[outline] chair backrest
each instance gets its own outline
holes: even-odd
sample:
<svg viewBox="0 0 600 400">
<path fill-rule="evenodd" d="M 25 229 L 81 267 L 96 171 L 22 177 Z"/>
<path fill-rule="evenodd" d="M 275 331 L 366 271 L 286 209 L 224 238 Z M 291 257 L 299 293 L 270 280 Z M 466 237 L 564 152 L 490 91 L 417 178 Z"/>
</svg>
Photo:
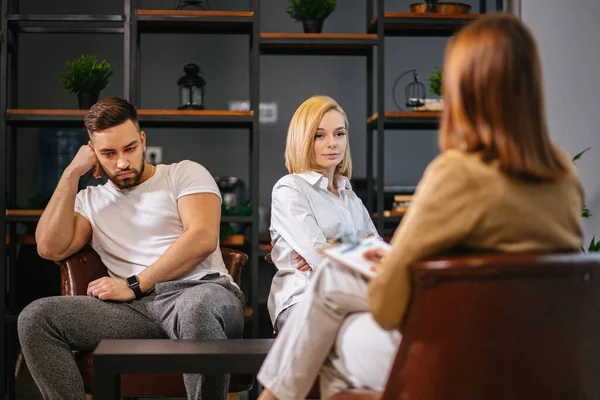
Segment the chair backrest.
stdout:
<svg viewBox="0 0 600 400">
<path fill-rule="evenodd" d="M 521 254 L 517 255 L 472 255 L 425 261 L 412 266 L 413 292 L 409 310 L 402 330 L 403 338 L 382 399 L 517 399 L 532 398 L 588 399 L 600 397 L 600 257 L 580 254 Z"/>
<path fill-rule="evenodd" d="M 222 247 L 220 249 L 226 267 L 229 273 L 236 284 L 241 287 L 240 283 L 242 267 L 247 263 L 248 257 L 246 253 L 228 248 Z"/>
</svg>

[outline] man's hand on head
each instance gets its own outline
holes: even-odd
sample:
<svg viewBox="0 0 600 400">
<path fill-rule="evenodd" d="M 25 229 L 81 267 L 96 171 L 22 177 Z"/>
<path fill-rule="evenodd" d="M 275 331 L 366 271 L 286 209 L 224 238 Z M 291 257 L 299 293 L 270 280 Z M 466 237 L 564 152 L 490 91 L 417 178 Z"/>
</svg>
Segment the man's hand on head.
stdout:
<svg viewBox="0 0 600 400">
<path fill-rule="evenodd" d="M 81 147 L 68 167 L 74 172 L 82 176 L 88 172 L 92 168 L 94 168 L 93 175 L 94 179 L 99 179 L 101 176 L 101 168 L 98 160 L 92 146 L 90 142 L 87 144 Z"/>
<path fill-rule="evenodd" d="M 121 302 L 129 302 L 135 299 L 135 295 L 132 289 L 129 288 L 125 280 L 111 278 L 109 277 L 103 277 L 89 283 L 86 295 L 95 297 L 101 300 L 109 300 Z"/>
</svg>

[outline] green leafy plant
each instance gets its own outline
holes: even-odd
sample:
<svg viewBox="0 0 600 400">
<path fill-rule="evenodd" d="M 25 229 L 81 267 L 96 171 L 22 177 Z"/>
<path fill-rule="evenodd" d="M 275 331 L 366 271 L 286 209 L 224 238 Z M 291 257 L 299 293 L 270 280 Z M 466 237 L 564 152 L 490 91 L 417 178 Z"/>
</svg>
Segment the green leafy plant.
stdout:
<svg viewBox="0 0 600 400">
<path fill-rule="evenodd" d="M 438 96 L 441 96 L 442 92 L 442 71 L 441 67 L 437 66 L 436 67 L 431 76 L 428 77 L 429 85 L 430 92 Z"/>
<path fill-rule="evenodd" d="M 587 148 L 580 152 L 574 156 L 573 155 L 572 162 L 576 165 L 576 161 L 580 159 L 584 153 L 585 153 L 592 148 L 591 147 L 587 147 Z M 584 205 L 582 209 L 582 218 L 590 218 L 593 216 L 592 215 L 589 209 Z"/>
<path fill-rule="evenodd" d="M 593 236 L 586 252 L 600 252 L 600 241 L 596 241 L 594 236 Z M 584 153 L 585 153 L 592 148 L 588 147 L 582 151 L 574 156 L 573 155 L 572 162 L 576 165 L 576 161 L 580 159 Z M 591 218 L 592 214 L 588 208 L 584 204 L 582 208 L 582 218 Z M 585 249 L 582 245 L 582 251 L 585 252 Z"/>
<path fill-rule="evenodd" d="M 595 236 L 593 236 L 593 237 L 588 248 L 588 253 L 591 252 L 600 252 L 600 241 L 595 241 Z"/>
<path fill-rule="evenodd" d="M 333 12 L 336 6 L 336 0 L 289 0 L 286 10 L 292 19 L 299 21 L 324 20 Z"/>
<path fill-rule="evenodd" d="M 105 60 L 99 63 L 94 55 L 84 54 L 77 59 L 66 63 L 67 72 L 62 75 L 62 86 L 71 93 L 82 93 L 86 92 L 93 93 L 98 93 L 106 87 L 109 78 L 113 73 L 111 65 Z"/>
</svg>

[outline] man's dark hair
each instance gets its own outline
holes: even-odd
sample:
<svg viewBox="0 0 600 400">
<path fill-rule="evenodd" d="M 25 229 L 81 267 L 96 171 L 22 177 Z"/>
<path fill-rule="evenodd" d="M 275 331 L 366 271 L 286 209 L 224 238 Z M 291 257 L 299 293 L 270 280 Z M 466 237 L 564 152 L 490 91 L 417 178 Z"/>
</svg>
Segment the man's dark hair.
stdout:
<svg viewBox="0 0 600 400">
<path fill-rule="evenodd" d="M 135 125 L 138 131 L 140 130 L 137 112 L 134 106 L 126 100 L 116 97 L 111 97 L 100 100 L 91 107 L 84 119 L 84 124 L 90 135 L 96 132 L 108 129 L 124 123 L 129 119 Z"/>
</svg>

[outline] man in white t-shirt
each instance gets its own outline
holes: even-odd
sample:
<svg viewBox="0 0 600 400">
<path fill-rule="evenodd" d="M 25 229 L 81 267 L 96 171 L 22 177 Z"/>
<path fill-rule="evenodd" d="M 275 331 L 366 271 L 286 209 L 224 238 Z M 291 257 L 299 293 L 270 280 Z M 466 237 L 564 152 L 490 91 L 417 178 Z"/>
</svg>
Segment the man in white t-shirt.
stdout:
<svg viewBox="0 0 600 400">
<path fill-rule="evenodd" d="M 18 327 L 19 337 L 27 365 L 45 399 L 80 400 L 85 397 L 83 382 L 71 354 L 71 350 L 92 351 L 103 338 L 229 339 L 242 337 L 244 318 L 244 296 L 227 272 L 219 248 L 218 238 L 220 222 L 221 198 L 216 182 L 203 166 L 190 161 L 154 166 L 145 162 L 146 136 L 140 129 L 136 110 L 130 103 L 117 97 L 98 101 L 84 118 L 91 141 L 82 147 L 64 172 L 52 197 L 38 223 L 36 237 L 38 252 L 45 259 L 62 260 L 90 243 L 107 267 L 110 276 L 89 283 L 87 296 L 41 298 L 28 305 L 19 316 Z M 184 378 L 189 399 L 226 399 L 229 376 L 205 376 L 186 374 Z M 109 178 L 106 184 L 87 188 L 77 193 L 79 178 L 91 169 L 97 179 L 103 171 Z"/>
</svg>

